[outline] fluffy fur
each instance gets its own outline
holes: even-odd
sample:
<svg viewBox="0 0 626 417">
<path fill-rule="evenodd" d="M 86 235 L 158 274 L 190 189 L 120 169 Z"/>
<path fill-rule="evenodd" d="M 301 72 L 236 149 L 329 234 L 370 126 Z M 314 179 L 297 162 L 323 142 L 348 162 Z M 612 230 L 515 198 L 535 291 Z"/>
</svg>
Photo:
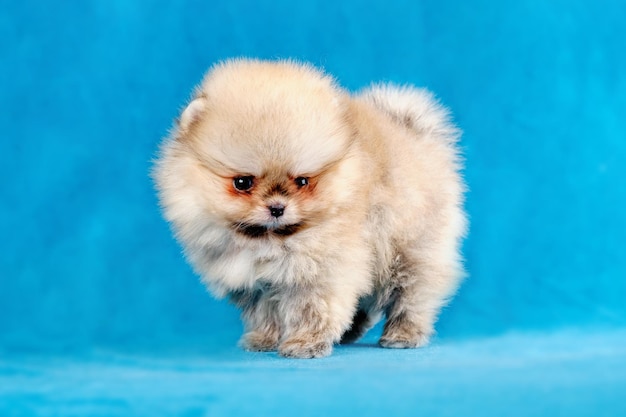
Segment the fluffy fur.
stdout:
<svg viewBox="0 0 626 417">
<path fill-rule="evenodd" d="M 456 289 L 463 274 L 458 245 L 467 225 L 462 206 L 464 188 L 456 143 L 459 131 L 449 122 L 448 113 L 425 90 L 387 85 L 374 86 L 353 97 L 338 86 L 331 77 L 310 66 L 288 61 L 231 60 L 217 65 L 209 71 L 169 138 L 165 140 L 153 172 L 163 210 L 193 267 L 217 297 L 228 296 L 242 311 L 246 331 L 241 342 L 246 349 L 258 351 L 276 350 L 285 357 L 309 358 L 329 355 L 335 342 L 353 342 L 384 315 L 387 321 L 379 344 L 392 348 L 411 348 L 426 344 L 439 311 Z"/>
</svg>

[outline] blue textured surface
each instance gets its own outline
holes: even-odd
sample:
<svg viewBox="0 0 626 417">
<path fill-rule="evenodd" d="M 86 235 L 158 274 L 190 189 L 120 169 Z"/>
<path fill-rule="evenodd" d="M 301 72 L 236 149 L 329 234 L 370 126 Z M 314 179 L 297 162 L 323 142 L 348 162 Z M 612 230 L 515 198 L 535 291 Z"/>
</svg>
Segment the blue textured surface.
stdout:
<svg viewBox="0 0 626 417">
<path fill-rule="evenodd" d="M 28 0 L 2 5 L 0 16 L 0 315 L 0 415 L 177 415 L 282 414 L 360 411 L 362 415 L 415 415 L 421 411 L 436 415 L 626 415 L 626 353 L 626 4 L 620 0 L 528 0 L 513 2 L 442 0 L 368 2 L 346 1 L 276 1 L 266 5 L 251 1 L 71 0 L 59 3 Z M 323 66 L 351 90 L 379 80 L 428 86 L 451 108 L 462 130 L 470 189 L 467 204 L 473 227 L 464 247 L 470 276 L 453 304 L 443 313 L 435 346 L 418 351 L 389 352 L 367 344 L 340 348 L 332 358 L 303 362 L 279 360 L 272 354 L 248 354 L 233 348 L 241 329 L 235 309 L 210 297 L 189 270 L 159 213 L 147 173 L 158 143 L 204 71 L 216 60 L 241 55 L 269 58 L 296 57 Z"/>
</svg>

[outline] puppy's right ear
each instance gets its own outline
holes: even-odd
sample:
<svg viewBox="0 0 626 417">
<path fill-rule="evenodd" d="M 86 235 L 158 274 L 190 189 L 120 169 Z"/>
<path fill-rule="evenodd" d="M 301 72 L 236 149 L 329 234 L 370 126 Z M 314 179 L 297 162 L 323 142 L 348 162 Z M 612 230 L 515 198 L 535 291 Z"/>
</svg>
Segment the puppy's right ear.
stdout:
<svg viewBox="0 0 626 417">
<path fill-rule="evenodd" d="M 184 110 L 178 120 L 178 126 L 180 130 L 184 132 L 188 131 L 191 126 L 198 121 L 207 109 L 207 102 L 205 97 L 201 96 L 196 98 L 188 104 L 188 105 Z"/>
</svg>

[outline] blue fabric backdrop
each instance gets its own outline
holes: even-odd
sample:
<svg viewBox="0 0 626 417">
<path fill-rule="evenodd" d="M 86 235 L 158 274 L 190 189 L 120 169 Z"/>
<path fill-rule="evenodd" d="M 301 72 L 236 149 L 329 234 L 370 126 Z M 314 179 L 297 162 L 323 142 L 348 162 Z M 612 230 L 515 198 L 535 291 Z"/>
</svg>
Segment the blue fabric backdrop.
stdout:
<svg viewBox="0 0 626 417">
<path fill-rule="evenodd" d="M 543 362 L 528 361 L 528 346 L 554 359 L 585 354 L 579 365 L 551 361 L 552 378 L 571 379 L 568 369 L 577 369 L 580 385 L 560 391 L 578 413 L 601 408 L 610 415 L 626 411 L 618 392 L 626 392 L 626 209 L 626 4 L 621 0 L 526 0 L 517 2 L 438 0 L 368 2 L 352 1 L 256 1 L 70 0 L 58 2 L 27 0 L 0 5 L 0 365 L 0 410 L 5 415 L 55 415 L 55 406 L 63 407 L 64 415 L 182 415 L 185 383 L 219 387 L 203 401 L 197 391 L 188 415 L 202 415 L 208 403 L 224 415 L 237 410 L 226 390 L 238 389 L 249 398 L 259 398 L 255 409 L 277 412 L 279 404 L 296 406 L 293 384 L 320 381 L 337 370 L 349 382 L 351 372 L 373 362 L 381 369 L 405 369 L 404 388 L 423 410 L 433 410 L 442 397 L 451 402 L 463 380 L 473 386 L 472 349 L 479 349 L 480 369 L 490 369 L 500 356 L 518 357 L 529 384 L 484 371 L 478 378 L 483 387 L 477 399 L 457 402 L 486 412 L 483 400 L 501 414 L 511 406 L 521 414 L 554 413 L 564 402 L 550 403 L 551 385 L 543 378 Z M 204 71 L 215 61 L 234 56 L 269 58 L 294 57 L 322 66 L 351 91 L 377 80 L 430 87 L 452 111 L 463 135 L 471 231 L 464 250 L 470 276 L 440 321 L 435 347 L 417 352 L 390 352 L 370 346 L 339 349 L 335 357 L 307 365 L 241 352 L 234 347 L 241 330 L 237 312 L 224 302 L 213 301 L 188 268 L 159 213 L 148 171 L 158 144 Z M 157 375 L 163 392 L 179 386 L 175 399 L 160 407 L 141 396 L 153 388 L 151 375 L 135 392 L 115 391 L 125 365 Z M 38 384 L 58 386 L 54 372 L 68 371 L 63 378 L 84 389 L 79 374 L 89 368 L 106 387 L 102 396 L 119 402 L 100 402 L 101 391 L 76 391 L 76 397 L 50 400 L 56 391 L 37 391 Z M 233 375 L 244 374 L 269 383 L 289 365 L 295 374 L 275 388 L 293 400 L 270 400 Z M 437 380 L 447 396 L 418 397 L 416 392 L 430 392 L 409 376 L 404 364 L 410 362 L 409 371 Z M 351 398 L 367 402 L 363 393 L 332 395 L 318 386 L 317 392 L 346 412 Z M 545 408 L 497 390 L 503 382 L 514 393 L 522 385 L 542 398 Z M 140 358 L 171 354 L 169 373 Z M 364 387 L 383 396 L 398 389 L 381 379 L 378 385 Z M 134 355 L 131 365 L 115 356 L 90 356 L 102 351 Z M 446 364 L 465 369 L 459 378 L 438 371 Z M 189 381 L 180 366 L 197 367 L 202 371 Z M 413 402 L 392 401 L 398 411 L 411 412 Z M 42 381 L 27 379 L 30 368 L 46 375 Z M 53 365 L 59 360 L 84 363 L 75 367 Z M 391 404 L 385 410 L 362 406 L 361 412 L 395 410 Z"/>
</svg>

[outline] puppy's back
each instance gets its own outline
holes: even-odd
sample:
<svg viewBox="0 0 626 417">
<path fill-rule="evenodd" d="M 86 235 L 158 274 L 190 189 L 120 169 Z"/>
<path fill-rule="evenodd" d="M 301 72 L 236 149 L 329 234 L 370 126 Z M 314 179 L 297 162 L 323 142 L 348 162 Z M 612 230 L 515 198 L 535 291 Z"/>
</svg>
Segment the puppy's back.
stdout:
<svg viewBox="0 0 626 417">
<path fill-rule="evenodd" d="M 398 86 L 391 84 L 379 84 L 366 89 L 359 94 L 359 98 L 369 103 L 401 124 L 421 135 L 425 134 L 434 136 L 443 141 L 452 145 L 456 143 L 460 135 L 460 131 L 451 123 L 449 110 L 441 105 L 428 90 L 415 88 L 410 86 Z"/>
<path fill-rule="evenodd" d="M 421 240 L 426 247 L 434 241 L 447 241 L 454 247 L 451 252 L 457 252 L 456 244 L 465 233 L 467 222 L 462 208 L 465 185 L 461 174 L 462 160 L 457 142 L 461 133 L 452 122 L 449 111 L 437 101 L 429 91 L 408 86 L 401 87 L 390 84 L 379 84 L 366 89 L 354 98 L 364 104 L 363 111 L 370 114 L 367 118 L 375 128 L 370 141 L 376 144 L 372 149 L 376 154 L 376 159 L 382 162 L 382 172 L 379 177 L 385 179 L 386 185 L 375 203 L 383 202 L 388 211 L 386 217 L 392 219 L 389 224 L 394 225 L 391 240 L 407 242 Z"/>
</svg>

